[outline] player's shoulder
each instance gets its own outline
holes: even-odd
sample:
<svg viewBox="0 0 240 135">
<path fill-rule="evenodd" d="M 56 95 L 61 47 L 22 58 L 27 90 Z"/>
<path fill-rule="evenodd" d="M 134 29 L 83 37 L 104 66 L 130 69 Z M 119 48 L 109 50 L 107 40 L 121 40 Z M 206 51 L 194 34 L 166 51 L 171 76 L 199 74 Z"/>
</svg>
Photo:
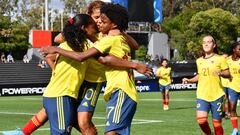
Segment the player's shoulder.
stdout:
<svg viewBox="0 0 240 135">
<path fill-rule="evenodd" d="M 233 60 L 232 61 L 232 56 L 230 56 L 227 58 L 227 62 L 232 62 Z"/>
<path fill-rule="evenodd" d="M 202 55 L 201 57 L 197 58 L 196 60 L 197 64 L 199 61 L 203 61 L 204 59 Z"/>
<path fill-rule="evenodd" d="M 227 59 L 226 61 L 226 58 L 222 55 L 215 54 L 214 58 L 213 59 L 220 62 L 220 63 L 224 63 L 222 62 L 226 63 Z"/>
<path fill-rule="evenodd" d="M 65 41 L 58 46 L 58 47 L 63 49 L 67 49 L 71 47 L 66 43 L 68 42 Z"/>
</svg>

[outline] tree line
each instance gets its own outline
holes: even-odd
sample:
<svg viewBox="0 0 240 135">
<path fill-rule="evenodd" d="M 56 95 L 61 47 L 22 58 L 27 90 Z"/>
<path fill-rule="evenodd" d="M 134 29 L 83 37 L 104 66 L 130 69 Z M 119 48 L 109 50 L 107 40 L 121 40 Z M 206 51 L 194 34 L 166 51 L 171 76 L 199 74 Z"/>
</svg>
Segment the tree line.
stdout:
<svg viewBox="0 0 240 135">
<path fill-rule="evenodd" d="M 240 18 L 239 16 L 240 4 L 239 0 L 163 0 L 163 10 L 164 22 L 161 24 L 163 32 L 166 32 L 169 36 L 169 43 L 172 49 L 178 50 L 178 54 L 174 59 L 178 60 L 187 59 L 193 59 L 197 56 L 201 41 L 201 37 L 207 34 L 213 35 L 216 39 L 221 52 L 226 51 L 229 45 L 239 37 L 240 30 L 239 26 Z M 22 59 L 22 57 L 26 51 L 31 46 L 28 42 L 29 31 L 32 29 L 43 29 L 42 15 L 44 14 L 44 0 L 2 0 L 0 3 L 0 52 L 12 53 L 16 59 Z M 65 22 L 69 17 L 69 13 L 75 14 L 80 12 L 82 13 L 86 13 L 86 7 L 92 0 L 60 0 L 66 6 L 61 10 L 51 10 L 49 17 L 49 21 L 54 14 L 52 30 L 55 31 L 61 31 L 61 20 L 60 13 L 63 13 L 63 21 Z"/>
</svg>

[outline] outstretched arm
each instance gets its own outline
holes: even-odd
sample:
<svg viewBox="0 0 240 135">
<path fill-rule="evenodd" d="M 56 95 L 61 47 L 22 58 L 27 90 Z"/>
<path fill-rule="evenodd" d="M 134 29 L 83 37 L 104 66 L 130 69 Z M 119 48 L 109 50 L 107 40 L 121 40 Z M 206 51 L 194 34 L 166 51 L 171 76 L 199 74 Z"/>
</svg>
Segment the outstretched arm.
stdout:
<svg viewBox="0 0 240 135">
<path fill-rule="evenodd" d="M 44 55 L 49 54 L 53 54 L 57 53 L 66 57 L 68 57 L 81 62 L 91 57 L 97 56 L 97 55 L 101 54 L 101 52 L 95 48 L 91 48 L 86 51 L 82 52 L 69 51 L 53 46 L 49 46 L 51 47 L 45 47 L 41 48 L 41 51 Z"/>
<path fill-rule="evenodd" d="M 199 78 L 199 75 L 197 75 L 192 78 L 191 79 L 185 78 L 182 79 L 182 83 L 184 84 L 197 82 Z"/>
<path fill-rule="evenodd" d="M 148 76 L 153 76 L 153 74 L 152 69 L 145 64 L 133 62 L 125 60 L 123 60 L 114 56 L 109 55 L 104 57 L 99 57 L 98 61 L 106 65 L 111 66 L 116 68 L 129 69 L 133 69 L 140 73 L 145 75 Z"/>
<path fill-rule="evenodd" d="M 124 32 L 122 32 L 123 37 L 124 36 L 127 43 L 130 47 L 131 49 L 135 50 L 139 49 L 139 46 L 135 39 L 131 37 L 131 36 Z"/>
</svg>

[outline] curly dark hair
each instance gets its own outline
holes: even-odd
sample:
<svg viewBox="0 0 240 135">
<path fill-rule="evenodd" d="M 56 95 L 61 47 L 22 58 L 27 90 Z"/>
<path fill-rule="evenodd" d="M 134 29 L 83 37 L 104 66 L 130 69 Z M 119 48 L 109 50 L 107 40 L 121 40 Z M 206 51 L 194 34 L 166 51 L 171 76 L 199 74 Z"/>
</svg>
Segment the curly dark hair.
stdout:
<svg viewBox="0 0 240 135">
<path fill-rule="evenodd" d="M 117 4 L 108 3 L 108 4 L 102 6 L 101 11 L 101 13 L 106 15 L 110 20 L 112 22 L 117 25 L 117 28 L 121 31 L 123 31 L 127 29 L 128 27 L 128 14 L 127 10 L 123 7 L 121 5 Z"/>
<path fill-rule="evenodd" d="M 86 27 L 91 24 L 95 24 L 94 20 L 88 15 L 86 14 L 78 14 L 72 18 L 71 17 L 65 25 L 63 29 L 63 34 L 64 38 L 70 47 L 75 51 L 82 52 L 84 48 L 84 47 L 83 43 L 85 42 L 87 38 L 86 31 L 85 32 L 82 28 L 82 26 Z"/>
<path fill-rule="evenodd" d="M 235 53 L 232 51 L 237 48 L 238 45 L 239 47 L 240 43 L 240 42 L 237 41 L 237 42 L 232 43 L 230 47 L 229 53 L 231 54 Z"/>
</svg>

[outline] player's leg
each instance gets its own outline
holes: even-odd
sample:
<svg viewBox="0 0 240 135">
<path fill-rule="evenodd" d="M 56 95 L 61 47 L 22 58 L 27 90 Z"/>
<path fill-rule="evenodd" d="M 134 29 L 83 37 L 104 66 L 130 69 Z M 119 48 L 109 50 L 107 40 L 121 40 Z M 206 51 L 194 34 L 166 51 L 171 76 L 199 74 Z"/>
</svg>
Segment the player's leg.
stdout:
<svg viewBox="0 0 240 135">
<path fill-rule="evenodd" d="M 165 91 L 165 86 L 164 86 L 160 84 L 159 85 L 160 91 L 162 95 L 163 109 L 163 110 L 167 110 L 166 100 Z"/>
<path fill-rule="evenodd" d="M 32 133 L 45 123 L 48 119 L 47 115 L 44 108 L 42 108 L 37 114 L 32 117 L 29 121 L 22 129 L 23 133 L 26 135 L 30 135 Z"/>
<path fill-rule="evenodd" d="M 237 135 L 238 129 L 238 118 L 236 110 L 237 106 L 237 102 L 239 95 L 240 94 L 235 91 L 229 88 L 229 95 L 230 109 L 230 113 L 231 119 L 230 117 L 233 129 L 232 135 Z"/>
<path fill-rule="evenodd" d="M 229 89 L 225 87 L 224 90 L 225 94 L 224 99 L 224 116 L 226 119 L 230 118 L 230 107 L 229 96 L 228 92 L 229 94 L 228 90 Z"/>
<path fill-rule="evenodd" d="M 197 108 L 196 115 L 197 121 L 202 131 L 207 135 L 211 135 L 211 131 L 208 121 L 208 113 L 210 109 L 210 104 L 207 102 L 203 100 L 199 99 L 197 99 Z"/>
<path fill-rule="evenodd" d="M 92 118 L 93 114 L 92 112 L 78 112 L 78 121 L 79 121 L 78 123 L 81 131 L 83 135 L 97 135 L 97 130 L 95 126 L 92 122 Z"/>
<path fill-rule="evenodd" d="M 75 108 L 76 104 L 76 100 L 74 98 L 67 96 L 62 96 L 64 97 L 59 97 L 53 98 L 43 97 L 43 105 L 45 109 L 49 119 L 50 125 L 50 130 L 51 134 L 58 135 L 58 134 L 65 135 L 70 135 L 73 124 L 74 118 L 76 112 Z"/>
<path fill-rule="evenodd" d="M 132 120 L 136 110 L 137 104 L 137 103 L 130 98 L 127 94 L 120 89 L 117 89 L 112 93 L 110 98 L 108 102 L 107 103 L 106 116 L 107 114 L 106 122 L 105 135 L 114 135 L 118 134 L 125 135 L 129 135 L 130 133 L 130 129 Z"/>
<path fill-rule="evenodd" d="M 81 131 L 83 135 L 95 135 L 97 134 L 97 130 L 95 126 L 92 121 L 92 117 L 94 113 L 95 109 L 98 99 L 102 85 L 102 83 L 91 83 L 86 81 L 85 80 L 80 89 L 82 91 L 84 91 L 84 96 L 78 107 L 77 112 L 78 110 L 78 123 Z"/>
<path fill-rule="evenodd" d="M 210 105 L 211 103 L 211 108 L 212 116 L 213 120 L 212 120 L 215 133 L 215 135 L 223 135 L 224 133 L 224 131 L 222 127 L 223 108 L 224 108 L 223 105 L 223 103 L 224 97 L 221 97 L 215 101 L 211 102 Z"/>
<path fill-rule="evenodd" d="M 165 87 L 165 91 L 164 95 L 165 93 L 165 98 L 166 110 L 169 110 L 169 93 L 170 85 L 166 85 Z"/>
<path fill-rule="evenodd" d="M 44 124 L 48 119 L 47 115 L 44 108 L 42 108 L 37 114 L 32 117 L 24 127 L 20 130 L 8 131 L 4 131 L 3 134 L 6 135 L 30 135 L 32 133 Z"/>
</svg>

